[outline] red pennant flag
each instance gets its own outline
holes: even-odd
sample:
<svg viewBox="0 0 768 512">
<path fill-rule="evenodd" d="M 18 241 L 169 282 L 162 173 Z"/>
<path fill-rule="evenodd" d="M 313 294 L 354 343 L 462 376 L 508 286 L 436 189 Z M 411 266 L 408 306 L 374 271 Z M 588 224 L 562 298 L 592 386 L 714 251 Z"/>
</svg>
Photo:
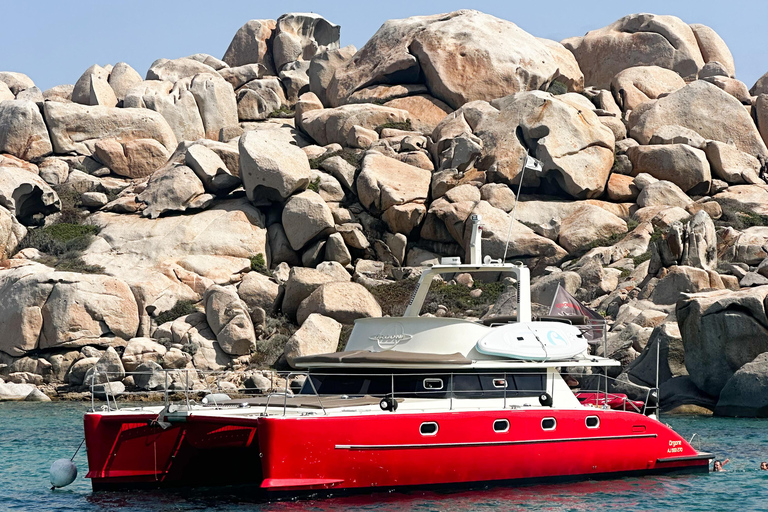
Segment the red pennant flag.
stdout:
<svg viewBox="0 0 768 512">
<path fill-rule="evenodd" d="M 580 326 L 586 339 L 591 342 L 598 342 L 603 339 L 605 328 L 605 318 L 596 312 L 587 307 L 579 301 L 558 284 L 558 285 L 549 313 L 550 316 L 585 316 L 589 318 L 589 323 L 585 326 Z"/>
</svg>

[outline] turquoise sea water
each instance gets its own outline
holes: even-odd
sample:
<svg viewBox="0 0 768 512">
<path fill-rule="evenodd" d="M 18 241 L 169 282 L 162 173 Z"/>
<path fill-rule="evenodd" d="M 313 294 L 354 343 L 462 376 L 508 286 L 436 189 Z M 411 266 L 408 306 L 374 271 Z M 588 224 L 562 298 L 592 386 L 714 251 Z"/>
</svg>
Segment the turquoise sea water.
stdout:
<svg viewBox="0 0 768 512">
<path fill-rule="evenodd" d="M 209 490 L 110 492 L 92 493 L 89 481 L 83 478 L 87 468 L 84 449 L 76 457 L 79 475 L 75 483 L 64 489 L 51 491 L 48 480 L 50 464 L 58 458 L 69 458 L 82 440 L 82 415 L 90 404 L 76 403 L 0 403 L 0 511 L 118 511 L 123 512 L 210 511 L 325 511 L 329 510 L 366 511 L 518 511 L 699 511 L 738 510 L 742 512 L 768 509 L 768 472 L 757 471 L 761 460 L 768 460 L 768 420 L 713 418 L 661 418 L 688 439 L 695 433 L 694 447 L 731 460 L 726 472 L 697 475 L 663 476 L 518 487 L 502 487 L 453 493 L 413 492 L 289 502 L 263 503 L 255 500 L 247 493 L 225 489 L 212 494 Z M 201 472 L 216 469 L 200 468 Z"/>
</svg>

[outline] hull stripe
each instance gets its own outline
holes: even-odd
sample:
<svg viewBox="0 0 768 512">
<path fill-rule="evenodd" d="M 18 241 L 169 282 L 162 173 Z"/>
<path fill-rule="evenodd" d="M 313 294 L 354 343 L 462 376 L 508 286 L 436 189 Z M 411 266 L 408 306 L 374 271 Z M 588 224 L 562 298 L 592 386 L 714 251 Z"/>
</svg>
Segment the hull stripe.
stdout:
<svg viewBox="0 0 768 512">
<path fill-rule="evenodd" d="M 494 446 L 517 445 L 571 442 L 616 440 L 646 438 L 656 438 L 658 434 L 635 434 L 633 435 L 605 436 L 589 437 L 546 439 L 503 441 L 477 442 L 455 443 L 435 443 L 413 444 L 368 445 L 335 445 L 335 448 L 341 450 L 385 450 L 408 449 L 441 448 L 473 447 L 482 446 Z"/>
</svg>

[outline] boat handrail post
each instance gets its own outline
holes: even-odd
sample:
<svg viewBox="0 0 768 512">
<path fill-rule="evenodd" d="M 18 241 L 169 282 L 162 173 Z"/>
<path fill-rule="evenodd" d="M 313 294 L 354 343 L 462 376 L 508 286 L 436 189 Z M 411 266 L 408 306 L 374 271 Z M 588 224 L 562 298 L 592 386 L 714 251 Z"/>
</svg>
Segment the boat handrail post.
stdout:
<svg viewBox="0 0 768 512">
<path fill-rule="evenodd" d="M 449 410 L 453 410 L 454 385 L 454 374 L 450 372 L 449 388 L 450 386 L 449 401 Z"/>
<path fill-rule="evenodd" d="M 503 408 L 506 409 L 507 407 L 507 402 L 508 378 L 506 371 L 504 374 L 504 397 Z"/>
<path fill-rule="evenodd" d="M 111 388 L 111 381 L 109 381 L 108 372 L 107 375 L 107 389 L 105 389 L 105 395 L 107 398 L 107 402 L 109 407 L 109 394 L 112 394 L 113 401 L 115 409 L 115 410 L 119 410 L 119 407 L 117 403 L 117 399 Z"/>
<path fill-rule="evenodd" d="M 93 381 L 91 384 L 91 411 L 95 413 L 95 402 L 93 386 Z M 94 372 L 96 374 L 98 373 L 98 367 L 94 366 L 95 369 Z M 96 375 L 94 375 L 94 379 L 95 377 Z"/>
<path fill-rule="evenodd" d="M 185 369 L 185 399 L 188 412 L 190 408 L 189 396 L 189 368 Z"/>
<path fill-rule="evenodd" d="M 289 380 L 293 372 L 289 372 L 291 373 L 288 373 L 285 379 L 284 397 L 283 412 L 283 416 L 286 416 L 287 412 L 287 402 L 288 392 Z"/>
<path fill-rule="evenodd" d="M 168 382 L 168 369 L 164 369 L 164 405 L 167 407 L 169 404 Z"/>
<path fill-rule="evenodd" d="M 306 379 L 308 380 L 313 391 L 318 400 L 318 402 L 323 412 L 323 416 L 328 414 L 324 407 L 322 400 L 312 380 L 310 375 L 307 373 L 305 373 Z"/>
</svg>

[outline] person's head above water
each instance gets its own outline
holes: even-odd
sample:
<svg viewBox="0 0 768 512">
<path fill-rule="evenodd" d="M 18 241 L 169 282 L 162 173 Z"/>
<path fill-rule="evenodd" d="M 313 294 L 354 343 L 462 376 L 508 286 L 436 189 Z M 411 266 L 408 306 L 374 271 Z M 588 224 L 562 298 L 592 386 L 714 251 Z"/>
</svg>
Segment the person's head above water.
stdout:
<svg viewBox="0 0 768 512">
<path fill-rule="evenodd" d="M 761 462 L 760 466 L 760 470 L 768 470 L 768 462 Z"/>
</svg>

